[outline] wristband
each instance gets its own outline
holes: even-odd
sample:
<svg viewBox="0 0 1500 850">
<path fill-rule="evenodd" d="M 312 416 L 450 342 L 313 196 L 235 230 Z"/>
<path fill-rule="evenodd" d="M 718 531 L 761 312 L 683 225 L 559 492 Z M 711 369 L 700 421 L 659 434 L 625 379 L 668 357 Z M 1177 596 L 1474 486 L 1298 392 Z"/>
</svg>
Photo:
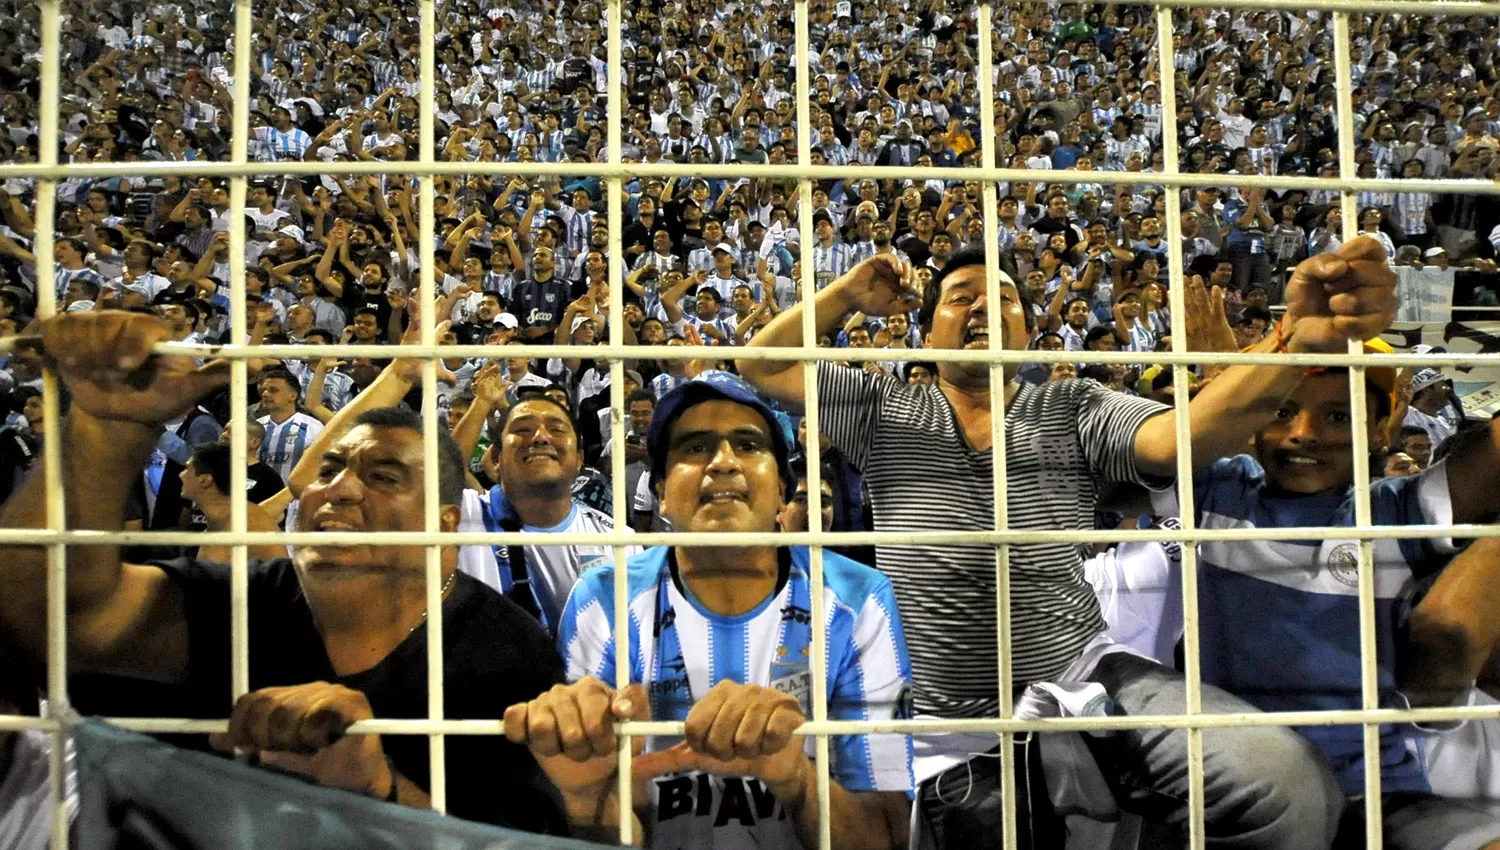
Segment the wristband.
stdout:
<svg viewBox="0 0 1500 850">
<path fill-rule="evenodd" d="M 1285 343 L 1283 332 L 1283 326 L 1286 321 L 1286 313 L 1281 318 L 1276 324 L 1274 340 L 1275 345 L 1274 350 L 1278 353 L 1289 353 Z"/>
</svg>

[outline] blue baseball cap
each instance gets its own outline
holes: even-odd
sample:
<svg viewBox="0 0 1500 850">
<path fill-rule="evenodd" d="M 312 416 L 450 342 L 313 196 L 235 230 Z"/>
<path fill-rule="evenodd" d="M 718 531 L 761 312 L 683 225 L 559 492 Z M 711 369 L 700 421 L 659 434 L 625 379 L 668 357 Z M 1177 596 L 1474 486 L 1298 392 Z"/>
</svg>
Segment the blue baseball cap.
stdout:
<svg viewBox="0 0 1500 850">
<path fill-rule="evenodd" d="M 725 400 L 751 407 L 763 418 L 770 436 L 780 475 L 789 495 L 795 490 L 796 478 L 792 471 L 790 461 L 791 451 L 786 431 L 772 406 L 749 384 L 734 374 L 719 370 L 709 370 L 672 389 L 659 400 L 647 435 L 647 445 L 651 463 L 651 481 L 656 484 L 665 478 L 669 434 L 675 421 L 690 407 L 706 401 Z"/>
</svg>

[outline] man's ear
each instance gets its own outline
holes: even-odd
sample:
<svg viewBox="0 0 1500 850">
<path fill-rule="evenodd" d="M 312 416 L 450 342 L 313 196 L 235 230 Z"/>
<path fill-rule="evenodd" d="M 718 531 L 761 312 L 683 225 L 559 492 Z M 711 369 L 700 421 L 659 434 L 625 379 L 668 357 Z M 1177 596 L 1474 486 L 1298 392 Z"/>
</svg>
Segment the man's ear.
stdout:
<svg viewBox="0 0 1500 850">
<path fill-rule="evenodd" d="M 440 521 L 440 530 L 444 532 L 453 532 L 457 530 L 461 519 L 461 507 L 457 505 L 445 505 L 441 507 L 439 519 Z"/>
</svg>

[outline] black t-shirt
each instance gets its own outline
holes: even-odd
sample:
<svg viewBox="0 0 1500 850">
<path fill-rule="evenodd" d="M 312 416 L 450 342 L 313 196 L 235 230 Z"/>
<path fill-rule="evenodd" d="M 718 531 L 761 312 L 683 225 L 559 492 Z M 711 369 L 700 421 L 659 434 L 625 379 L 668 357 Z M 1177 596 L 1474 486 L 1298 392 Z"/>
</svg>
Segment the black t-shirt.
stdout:
<svg viewBox="0 0 1500 850">
<path fill-rule="evenodd" d="M 336 675 L 290 559 L 250 563 L 249 600 L 250 689 L 327 681 L 364 692 L 378 718 L 414 719 L 427 717 L 426 628 L 419 627 L 385 659 L 367 671 L 347 676 Z M 564 679 L 562 662 L 550 638 L 538 623 L 496 591 L 461 573 L 444 605 L 445 710 L 449 719 L 501 719 L 507 706 L 531 699 Z M 228 716 L 231 705 L 229 567 L 219 563 L 181 559 L 156 563 L 183 586 L 189 636 L 187 682 L 173 686 L 111 676 L 77 675 L 70 682 L 75 706 L 86 714 L 207 718 Z M 532 832 L 567 834 L 559 797 L 527 749 L 498 736 L 448 736 L 447 741 L 448 811 L 456 816 Z M 428 743 L 424 735 L 382 735 L 382 745 L 401 774 L 424 789 L 429 788 Z M 191 735 L 172 742 L 207 750 L 204 737 Z"/>
<path fill-rule="evenodd" d="M 258 504 L 276 495 L 285 485 L 279 474 L 275 470 L 263 463 L 253 463 L 246 468 L 247 500 L 249 504 Z M 186 531 L 206 531 L 208 527 L 207 519 L 195 503 L 189 509 L 189 519 Z"/>
<path fill-rule="evenodd" d="M 370 292 L 357 281 L 349 281 L 344 284 L 343 295 L 340 301 L 351 321 L 358 310 L 368 308 L 376 310 L 378 314 L 377 318 L 378 330 L 382 337 L 385 335 L 390 319 L 391 310 L 388 298 L 384 291 Z"/>
</svg>

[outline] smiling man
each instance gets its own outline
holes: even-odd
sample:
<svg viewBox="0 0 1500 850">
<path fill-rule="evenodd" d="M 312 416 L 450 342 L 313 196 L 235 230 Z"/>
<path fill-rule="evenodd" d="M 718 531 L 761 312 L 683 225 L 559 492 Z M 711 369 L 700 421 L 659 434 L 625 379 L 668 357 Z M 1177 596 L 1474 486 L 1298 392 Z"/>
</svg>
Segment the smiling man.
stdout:
<svg viewBox="0 0 1500 850">
<path fill-rule="evenodd" d="M 611 516 L 574 500 L 571 489 L 583 465 L 575 421 L 567 409 L 543 393 L 528 394 L 506 411 L 504 420 L 493 430 L 487 464 L 498 481 L 480 500 L 485 524 L 490 531 L 524 531 L 538 533 L 612 533 L 615 527 Z M 494 546 L 502 592 L 537 617 L 551 630 L 556 630 L 570 592 L 584 571 L 612 562 L 613 548 L 605 544 Z M 638 546 L 627 547 L 628 556 L 641 551 Z"/>
<path fill-rule="evenodd" d="M 425 548 L 339 544 L 297 547 L 292 557 L 249 564 L 250 692 L 233 706 L 229 732 L 212 739 L 214 747 L 254 752 L 263 764 L 306 775 L 320 784 L 418 808 L 429 808 L 428 745 L 420 736 L 343 735 L 351 723 L 369 718 L 426 718 Z M 124 563 L 114 546 L 80 546 L 68 550 L 69 656 L 74 704 L 87 714 L 221 718 L 230 710 L 229 567 L 220 563 L 184 560 L 142 564 Z M 150 356 L 151 346 L 170 337 L 170 326 L 148 315 L 103 311 L 61 315 L 42 324 L 43 350 L 72 392 L 72 406 L 62 424 L 69 445 L 64 472 L 68 528 L 120 531 L 126 498 L 165 422 L 226 382 L 227 362 L 196 369 L 189 358 Z M 542 628 L 499 594 L 457 571 L 453 548 L 443 548 L 445 713 L 452 718 L 494 717 L 497 707 L 530 698 L 561 679 L 561 661 Z M 322 455 L 316 479 L 302 490 L 297 530 L 307 532 L 421 531 L 424 501 L 421 419 L 409 411 L 387 408 L 368 411 Z M 565 831 L 552 791 L 529 753 L 496 737 L 448 739 L 448 811 L 460 816 L 535 831 Z M 0 559 L 0 618 L 7 634 L 39 664 L 46 654 L 46 554 L 40 547 L 7 547 Z M 465 469 L 456 447 L 445 433 L 439 436 L 441 530 L 456 528 Z M 46 487 L 39 473 L 5 504 L 0 520 L 6 528 L 45 528 Z"/>
<path fill-rule="evenodd" d="M 591 571 L 577 585 L 564 612 L 560 639 L 572 683 L 505 712 L 507 736 L 530 745 L 563 797 L 574 827 L 607 831 L 616 818 L 614 718 L 685 720 L 686 740 L 652 738 L 635 763 L 641 817 L 654 848 L 816 847 L 819 803 L 811 740 L 791 734 L 812 712 L 810 566 L 806 547 L 656 547 L 630 560 L 628 571 L 631 688 L 616 694 L 603 683 L 614 676 L 613 567 Z M 654 486 L 674 530 L 704 533 L 771 533 L 793 485 L 787 439 L 770 406 L 737 376 L 708 371 L 663 396 L 647 440 Z M 903 715 L 910 677 L 903 633 L 889 582 L 875 570 L 825 551 L 823 580 L 828 659 L 826 686 L 831 719 L 880 720 Z M 829 805 L 835 848 L 873 850 L 906 846 L 911 749 L 905 736 L 861 735 L 833 739 Z"/>
<path fill-rule="evenodd" d="M 940 362 L 936 385 L 921 386 L 828 363 L 818 365 L 820 427 L 867 477 L 876 527 L 882 531 L 993 530 L 991 394 L 1004 393 L 1010 529 L 1067 531 L 1093 529 L 1101 489 L 1114 482 L 1164 488 L 1176 471 L 1174 419 L 1157 403 L 1113 392 L 1091 381 L 1060 380 L 1032 386 L 1015 380 L 1020 364 L 1006 364 L 1004 386 L 992 386 L 988 363 Z M 877 565 L 891 580 L 912 640 L 916 711 L 949 719 L 998 715 L 994 554 L 991 546 L 943 544 L 877 547 Z M 1012 688 L 1045 681 L 1098 682 L 1125 714 L 1170 714 L 1184 711 L 1182 674 L 1112 648 L 1076 543 L 1061 541 L 1012 546 Z M 1344 803 L 1338 785 L 1309 743 L 1288 729 L 1250 728 L 1204 732 L 1206 818 L 1215 847 L 1326 850 Z M 1000 304 L 990 303 L 982 251 L 957 254 L 918 296 L 909 264 L 885 255 L 865 261 L 815 296 L 816 331 L 827 334 L 854 310 L 877 317 L 918 308 L 927 348 L 987 350 L 990 310 L 999 310 L 1000 346 L 1017 351 L 1028 347 L 1035 312 L 1007 276 L 996 283 Z M 1254 350 L 1344 352 L 1347 339 L 1376 336 L 1394 316 L 1395 281 L 1376 242 L 1356 239 L 1337 253 L 1299 266 L 1290 283 L 1283 331 Z M 1237 453 L 1302 380 L 1302 368 L 1234 366 L 1224 371 L 1192 400 L 1192 457 L 1202 465 Z M 1187 734 L 1171 730 L 1124 731 L 1091 748 L 1123 807 L 1178 823 L 1187 819 Z M 994 749 L 993 737 L 950 735 L 916 741 L 919 822 L 919 836 L 998 827 L 999 787 L 979 788 L 960 806 L 936 794 L 948 781 L 969 782 L 972 754 Z M 746 379 L 784 404 L 803 404 L 803 364 L 794 361 L 742 360 L 736 364 Z M 799 346 L 803 305 L 785 311 L 750 342 L 753 347 Z M 1219 689 L 1203 688 L 1204 712 L 1249 712 L 1250 705 Z M 1261 801 L 1241 806 L 1242 789 L 1254 787 Z"/>
</svg>

